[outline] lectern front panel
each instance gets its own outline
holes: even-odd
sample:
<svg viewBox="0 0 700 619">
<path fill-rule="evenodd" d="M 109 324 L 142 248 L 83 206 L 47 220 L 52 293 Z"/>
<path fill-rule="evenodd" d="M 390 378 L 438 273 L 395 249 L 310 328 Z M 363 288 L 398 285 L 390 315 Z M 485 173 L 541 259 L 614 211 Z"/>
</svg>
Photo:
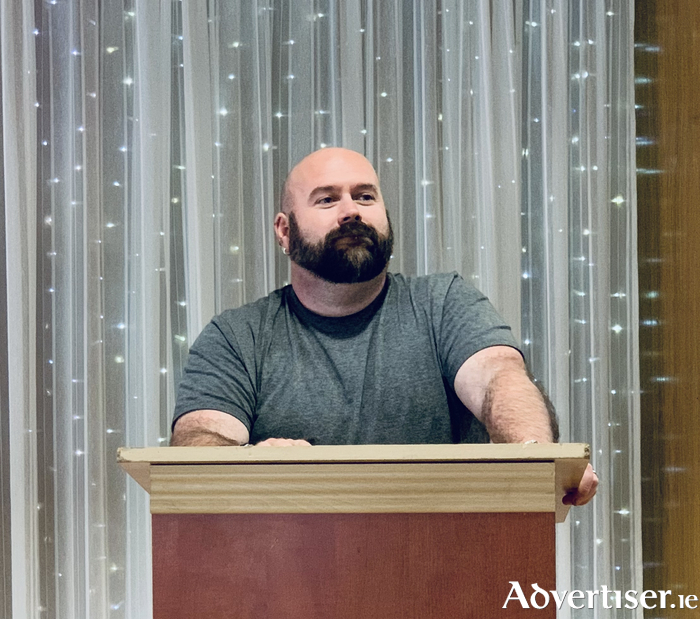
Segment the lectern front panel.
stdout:
<svg viewBox="0 0 700 619">
<path fill-rule="evenodd" d="M 154 619 L 427 619 L 555 617 L 554 605 L 542 610 L 524 609 L 516 599 L 503 608 L 511 588 L 510 581 L 519 581 L 526 595 L 532 592 L 532 582 L 547 590 L 555 589 L 555 513 L 429 513 L 310 514 L 153 514 Z"/>
</svg>

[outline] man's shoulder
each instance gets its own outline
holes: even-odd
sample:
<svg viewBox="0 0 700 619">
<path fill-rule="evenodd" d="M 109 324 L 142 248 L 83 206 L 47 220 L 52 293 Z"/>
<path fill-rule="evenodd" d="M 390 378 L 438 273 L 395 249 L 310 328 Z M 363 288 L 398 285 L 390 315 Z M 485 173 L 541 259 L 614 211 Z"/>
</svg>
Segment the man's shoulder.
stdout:
<svg viewBox="0 0 700 619">
<path fill-rule="evenodd" d="M 254 301 L 235 308 L 227 309 L 212 318 L 212 322 L 221 329 L 231 329 L 236 330 L 242 326 L 246 326 L 255 328 L 265 322 L 266 318 L 274 315 L 284 306 L 286 293 L 288 286 L 284 286 L 286 287 L 275 290 L 268 295 Z"/>
<path fill-rule="evenodd" d="M 445 297 L 451 289 L 456 286 L 468 289 L 475 290 L 471 285 L 467 283 L 459 273 L 453 271 L 417 276 L 407 276 L 400 273 L 388 273 L 391 284 L 400 290 L 407 290 L 413 295 L 432 297 Z"/>
</svg>

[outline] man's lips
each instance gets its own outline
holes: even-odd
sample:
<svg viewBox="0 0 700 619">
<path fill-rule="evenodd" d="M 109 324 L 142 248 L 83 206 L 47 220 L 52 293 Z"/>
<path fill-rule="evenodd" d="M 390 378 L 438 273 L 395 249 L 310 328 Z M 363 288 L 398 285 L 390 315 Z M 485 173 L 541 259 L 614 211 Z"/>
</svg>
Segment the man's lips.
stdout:
<svg viewBox="0 0 700 619">
<path fill-rule="evenodd" d="M 374 244 L 371 238 L 363 234 L 348 234 L 336 238 L 334 242 L 339 243 L 352 244 L 359 243 L 363 243 Z"/>
</svg>

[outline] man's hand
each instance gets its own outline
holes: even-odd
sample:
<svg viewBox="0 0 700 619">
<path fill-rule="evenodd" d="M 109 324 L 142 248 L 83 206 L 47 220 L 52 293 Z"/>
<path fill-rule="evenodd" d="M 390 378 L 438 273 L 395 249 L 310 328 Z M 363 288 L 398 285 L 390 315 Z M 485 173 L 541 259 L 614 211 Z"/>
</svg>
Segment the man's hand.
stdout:
<svg viewBox="0 0 700 619">
<path fill-rule="evenodd" d="M 275 447 L 294 446 L 311 446 L 311 443 L 305 440 L 301 439 L 272 438 L 271 438 L 269 438 L 256 444 L 256 446 L 264 446 L 266 447 L 271 446 Z"/>
<path fill-rule="evenodd" d="M 596 492 L 599 481 L 597 476 L 591 464 L 589 463 L 579 484 L 578 488 L 571 489 L 564 497 L 562 501 L 565 504 L 580 506 L 587 504 L 592 499 Z"/>
</svg>

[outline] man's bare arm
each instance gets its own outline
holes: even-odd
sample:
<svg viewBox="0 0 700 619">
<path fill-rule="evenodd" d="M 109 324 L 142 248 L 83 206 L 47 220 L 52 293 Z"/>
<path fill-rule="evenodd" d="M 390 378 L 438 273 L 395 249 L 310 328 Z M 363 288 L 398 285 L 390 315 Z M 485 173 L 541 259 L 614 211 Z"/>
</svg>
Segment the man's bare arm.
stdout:
<svg viewBox="0 0 700 619">
<path fill-rule="evenodd" d="M 229 414 L 214 410 L 199 410 L 187 413 L 179 418 L 175 424 L 170 444 L 174 446 L 220 446 L 243 445 L 247 444 L 249 439 L 249 431 L 241 421 Z"/>
<path fill-rule="evenodd" d="M 519 442 L 536 441 L 540 443 L 558 441 L 558 428 L 553 408 L 546 395 L 533 382 L 519 353 L 510 347 L 496 346 L 476 353 L 462 365 L 455 379 L 455 391 L 461 400 L 487 428 L 493 442 Z M 580 506 L 589 502 L 595 494 L 598 486 L 598 477 L 589 463 L 577 488 L 571 488 L 563 500 L 564 503 Z"/>
<path fill-rule="evenodd" d="M 531 380 L 521 356 L 515 349 L 505 346 L 495 346 L 478 351 L 462 365 L 455 378 L 455 391 L 462 402 L 485 426 L 493 442 L 524 442 L 534 440 L 542 443 L 555 441 L 558 437 L 558 430 L 554 413 L 545 396 Z"/>
<path fill-rule="evenodd" d="M 238 446 L 247 444 L 249 440 L 249 432 L 241 421 L 229 414 L 214 410 L 198 410 L 185 414 L 177 420 L 170 443 L 171 446 Z M 301 439 L 270 438 L 256 444 L 259 446 L 311 446 L 308 441 Z"/>
</svg>

